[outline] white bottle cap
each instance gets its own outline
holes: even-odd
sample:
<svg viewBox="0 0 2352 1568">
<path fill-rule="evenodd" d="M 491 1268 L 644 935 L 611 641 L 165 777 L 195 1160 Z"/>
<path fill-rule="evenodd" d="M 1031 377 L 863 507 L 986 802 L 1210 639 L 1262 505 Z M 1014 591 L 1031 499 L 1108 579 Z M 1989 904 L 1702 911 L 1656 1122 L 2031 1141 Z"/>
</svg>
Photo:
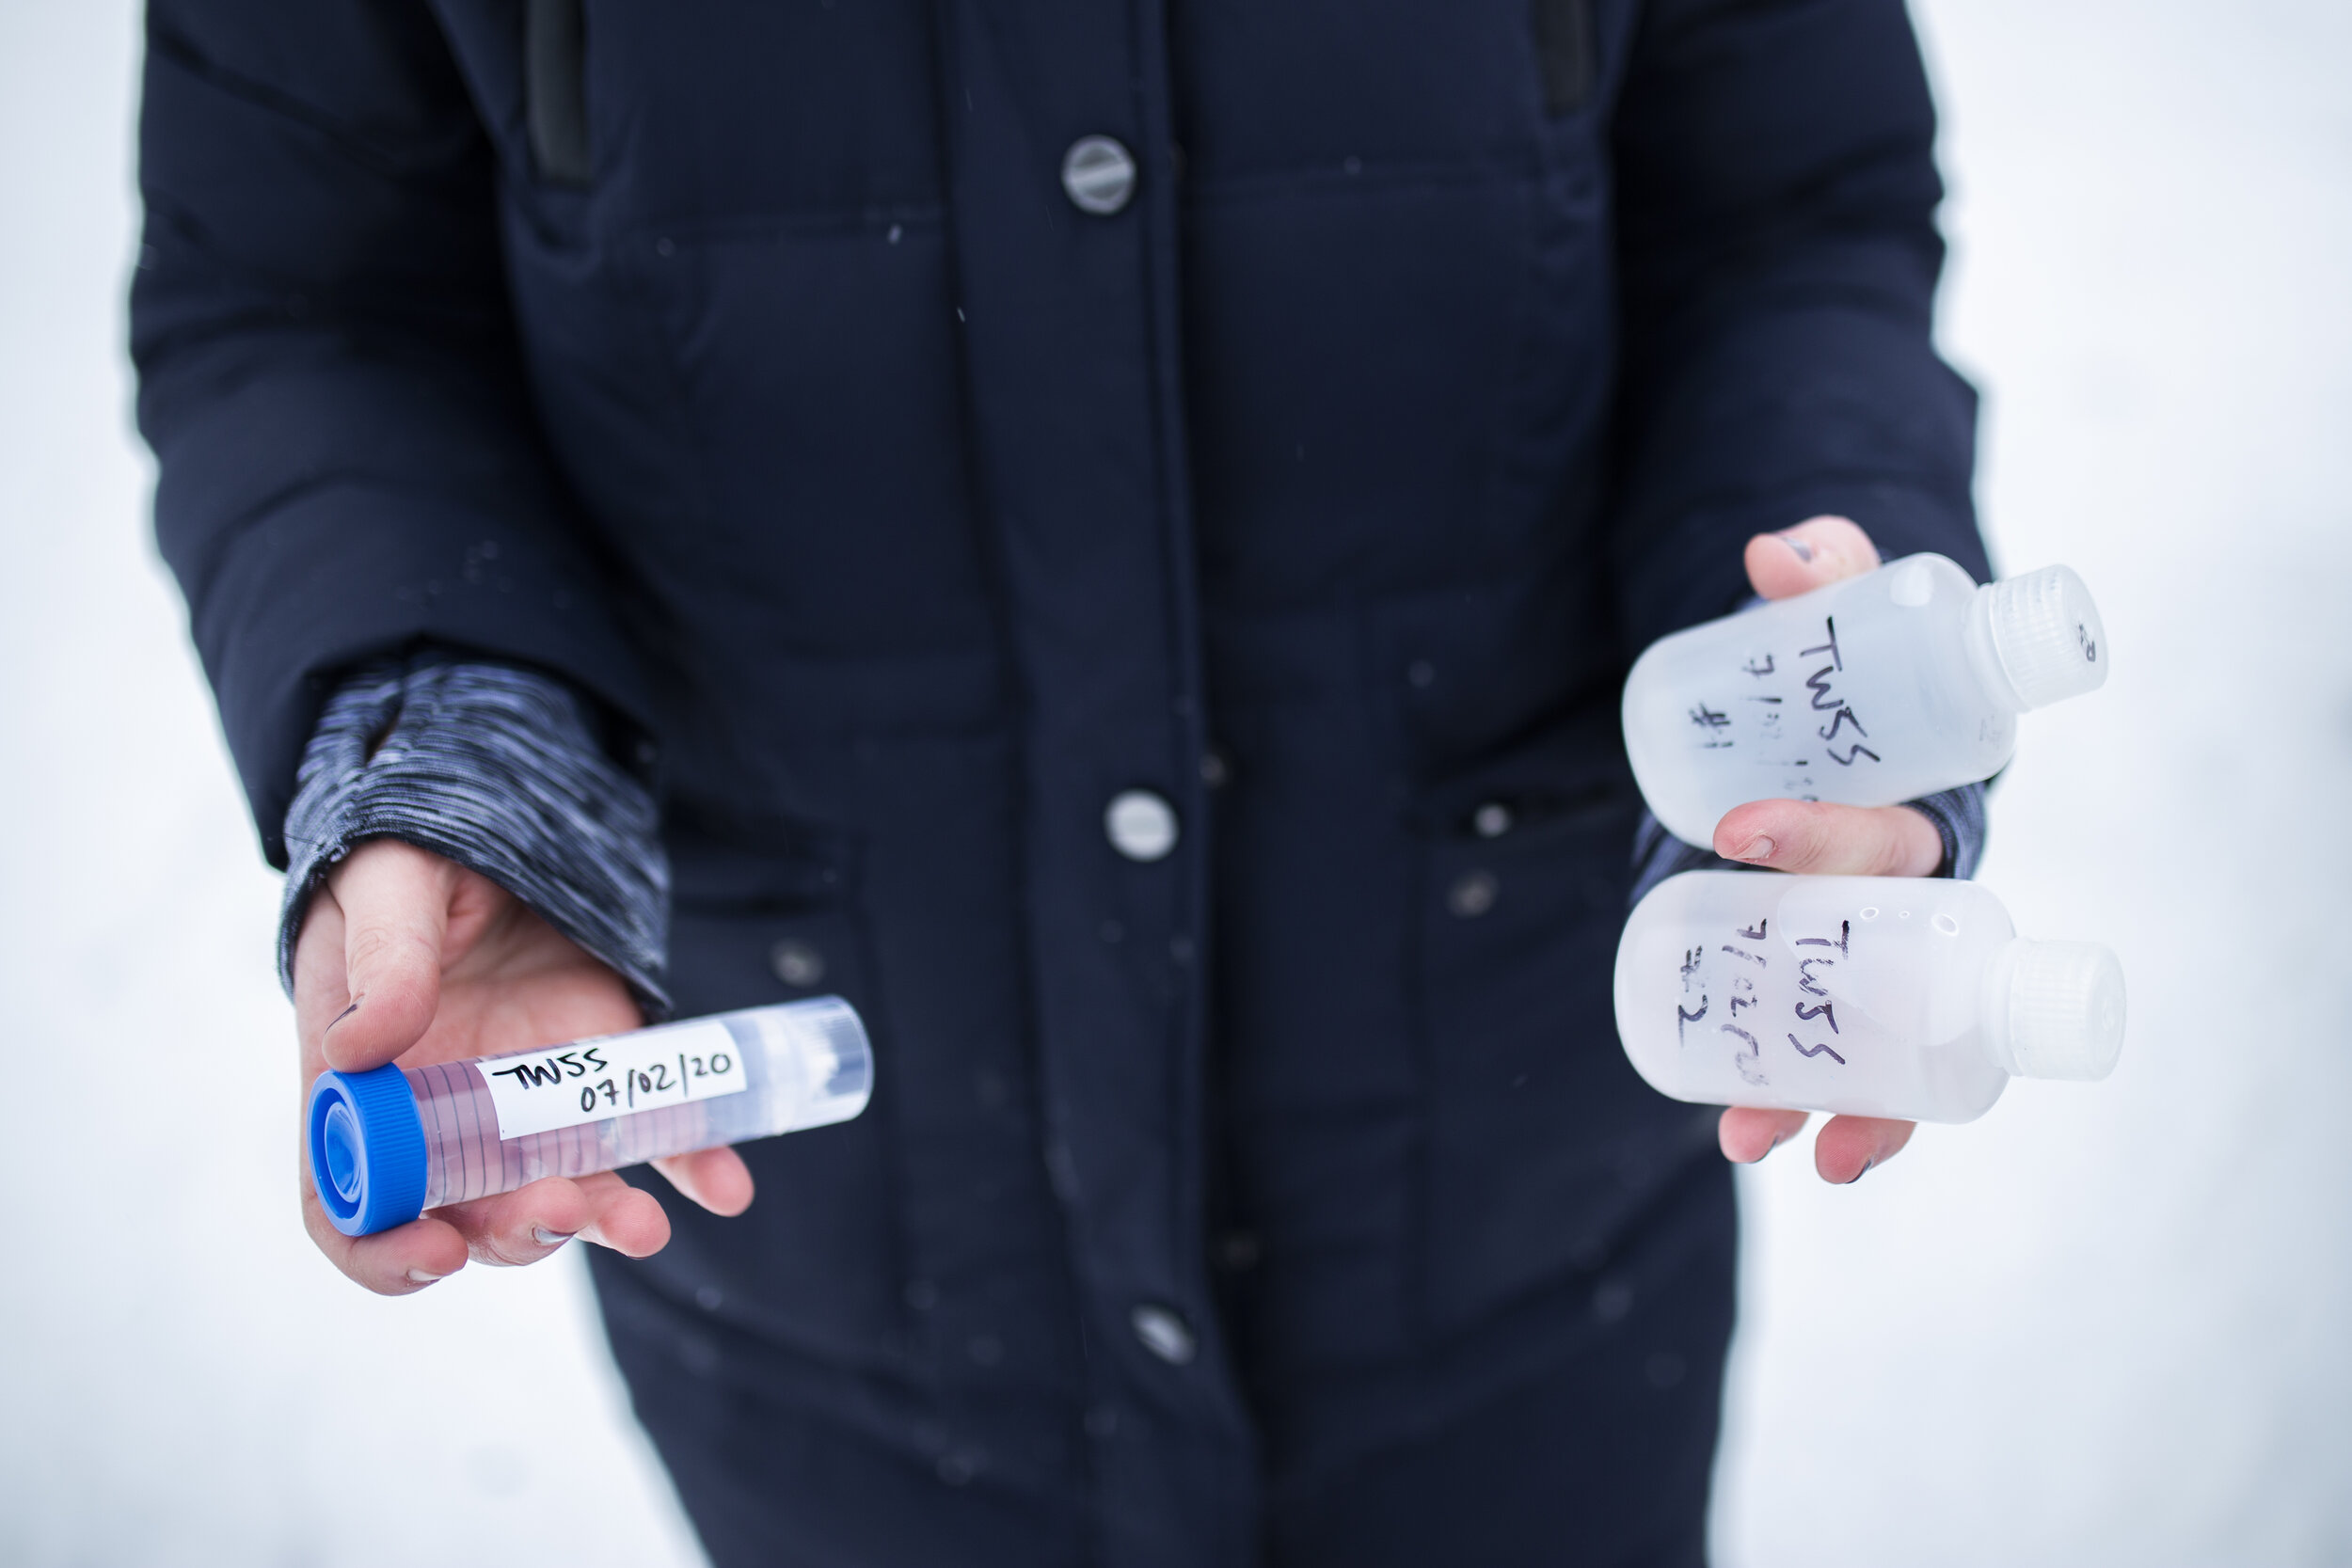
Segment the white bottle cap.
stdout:
<svg viewBox="0 0 2352 1568">
<path fill-rule="evenodd" d="M 2013 940 L 1995 958 L 1986 997 L 1986 1020 L 1995 1053 L 2015 1075 L 2046 1079 L 2098 1080 L 2114 1070 L 2122 1041 L 2125 1013 L 2124 980 L 2120 963 L 2110 949 L 2092 943 Z"/>
<path fill-rule="evenodd" d="M 2025 708 L 2039 707 L 2095 689 L 2106 681 L 2109 658 L 2100 617 L 2084 583 L 2073 570 L 2061 565 L 2044 568 L 1994 583 L 1990 594 L 1990 635 L 1997 657 Z"/>
</svg>

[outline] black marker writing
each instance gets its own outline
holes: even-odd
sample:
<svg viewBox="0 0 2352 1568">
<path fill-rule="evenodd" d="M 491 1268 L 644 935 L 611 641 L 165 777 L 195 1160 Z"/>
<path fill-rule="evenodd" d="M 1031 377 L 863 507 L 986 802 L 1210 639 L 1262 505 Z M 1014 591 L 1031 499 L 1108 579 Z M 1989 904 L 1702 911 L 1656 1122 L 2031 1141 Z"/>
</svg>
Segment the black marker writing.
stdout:
<svg viewBox="0 0 2352 1568">
<path fill-rule="evenodd" d="M 1803 946 L 1807 945 L 1833 947 L 1842 955 L 1848 955 L 1851 933 L 1851 922 L 1841 921 L 1839 938 L 1834 942 L 1825 938 L 1797 939 L 1793 945 Z"/>
<path fill-rule="evenodd" d="M 1851 706 L 1840 706 L 1836 711 L 1830 724 L 1816 732 L 1824 742 L 1834 740 L 1839 729 L 1850 723 L 1861 736 L 1867 737 L 1867 733 L 1854 716 Z"/>
<path fill-rule="evenodd" d="M 1718 1027 L 1724 1033 L 1732 1035 L 1744 1041 L 1747 1049 L 1734 1053 L 1734 1064 L 1743 1080 L 1756 1086 L 1765 1086 L 1768 1081 L 1761 1069 L 1761 1056 L 1760 1042 L 1749 1032 L 1735 1025 L 1726 1023 Z"/>
<path fill-rule="evenodd" d="M 1801 1043 L 1792 1033 L 1787 1037 L 1791 1045 L 1802 1054 L 1809 1058 L 1826 1054 L 1840 1066 L 1846 1065 L 1846 1059 L 1825 1043 L 1810 1047 Z"/>
<path fill-rule="evenodd" d="M 1835 630 L 1834 617 L 1825 617 L 1825 628 L 1828 641 L 1824 644 L 1800 650 L 1800 657 L 1804 657 L 1822 653 L 1829 653 L 1833 661 L 1831 669 L 1842 673 L 1842 661 Z"/>
</svg>

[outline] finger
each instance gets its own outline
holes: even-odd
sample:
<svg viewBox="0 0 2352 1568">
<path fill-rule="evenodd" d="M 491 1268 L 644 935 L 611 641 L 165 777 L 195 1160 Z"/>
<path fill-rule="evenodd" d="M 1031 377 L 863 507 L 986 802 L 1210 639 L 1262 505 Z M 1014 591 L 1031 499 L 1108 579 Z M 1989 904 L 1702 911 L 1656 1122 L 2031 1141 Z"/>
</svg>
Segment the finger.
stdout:
<svg viewBox="0 0 2352 1568">
<path fill-rule="evenodd" d="M 735 1149 L 723 1147 L 652 1162 L 655 1167 L 683 1195 L 711 1212 L 731 1217 L 745 1212 L 754 1197 L 754 1183 L 750 1171 Z"/>
<path fill-rule="evenodd" d="M 329 1025 L 349 1005 L 344 958 L 344 925 L 341 910 L 331 895 L 322 889 L 310 901 L 297 937 L 293 972 L 297 1039 L 303 1057 L 305 1085 L 323 1065 L 317 1057 L 317 1046 Z"/>
<path fill-rule="evenodd" d="M 1873 569 L 1881 563 L 1879 554 L 1865 531 L 1848 518 L 1823 515 L 1777 532 L 1755 535 L 1746 545 L 1744 562 L 1753 590 L 1765 600 L 1787 598 Z"/>
<path fill-rule="evenodd" d="M 1834 1184 L 1852 1184 L 1876 1164 L 1883 1164 L 1905 1147 L 1916 1128 L 1914 1122 L 1839 1115 L 1827 1123 L 1815 1141 L 1815 1164 L 1821 1179 Z"/>
<path fill-rule="evenodd" d="M 329 1223 L 309 1185 L 307 1167 L 304 1176 L 304 1224 L 314 1243 L 337 1269 L 367 1290 L 388 1296 L 409 1295 L 463 1268 L 469 1253 L 466 1243 L 456 1228 L 435 1216 L 424 1216 L 391 1229 L 362 1237 L 345 1236 Z"/>
<path fill-rule="evenodd" d="M 346 1004 L 319 1037 L 326 1062 L 342 1071 L 365 1070 L 394 1059 L 422 1037 L 437 1007 L 453 865 L 408 845 L 378 840 L 360 847 L 331 875 L 328 886 L 342 919 Z"/>
<path fill-rule="evenodd" d="M 1725 1158 L 1735 1163 L 1749 1164 L 1758 1162 L 1783 1143 L 1796 1137 L 1810 1117 L 1807 1112 L 1750 1107 L 1730 1107 L 1724 1112 L 1719 1123 L 1719 1144 Z"/>
<path fill-rule="evenodd" d="M 586 1179 L 581 1185 L 589 1191 L 593 1218 L 580 1232 L 580 1238 L 632 1258 L 644 1258 L 664 1248 L 672 1236 L 672 1227 L 660 1202 L 650 1194 L 627 1184 L 615 1172 Z"/>
<path fill-rule="evenodd" d="M 592 1195 L 580 1182 L 560 1178 L 545 1178 L 510 1192 L 438 1209 L 434 1212 L 457 1231 L 473 1259 L 491 1265 L 518 1266 L 535 1262 L 558 1250 L 589 1225 L 595 1210 Z"/>
<path fill-rule="evenodd" d="M 1821 802 L 1775 800 L 1748 802 L 1724 815 L 1714 831 L 1713 848 L 1723 858 L 1781 871 L 1819 875 L 1923 877 L 1932 874 L 1943 862 L 1943 840 L 1924 814 L 1904 806 L 1865 808 Z"/>
<path fill-rule="evenodd" d="M 514 1191 L 435 1211 L 462 1236 L 472 1258 L 493 1265 L 519 1266 L 541 1260 L 578 1235 L 634 1257 L 646 1256 L 666 1244 L 671 1229 L 657 1199 L 629 1186 L 614 1173 L 604 1172 L 572 1180 L 548 1177 Z"/>
</svg>

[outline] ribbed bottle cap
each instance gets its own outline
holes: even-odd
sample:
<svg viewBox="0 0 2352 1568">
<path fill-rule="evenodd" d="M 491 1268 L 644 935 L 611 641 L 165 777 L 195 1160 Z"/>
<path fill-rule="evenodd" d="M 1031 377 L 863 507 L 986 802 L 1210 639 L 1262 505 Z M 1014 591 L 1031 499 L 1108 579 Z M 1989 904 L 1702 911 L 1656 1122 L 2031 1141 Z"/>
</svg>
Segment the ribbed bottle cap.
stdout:
<svg viewBox="0 0 2352 1568">
<path fill-rule="evenodd" d="M 2074 571 L 2062 565 L 2048 567 L 2000 581 L 1993 586 L 1990 611 L 1991 640 L 2000 663 L 2026 708 L 2039 707 L 2098 689 L 2106 677 L 2109 660 L 2101 620 L 2085 584 Z"/>
<path fill-rule="evenodd" d="M 413 1090 L 400 1068 L 389 1064 L 363 1073 L 325 1072 L 314 1082 L 308 1109 L 308 1143 L 314 1185 L 329 1221 L 345 1235 L 367 1235 L 405 1223 L 421 1214 L 427 1185 L 427 1150 Z"/>
<path fill-rule="evenodd" d="M 2019 941 L 2014 945 L 2003 1006 L 2009 1054 L 2016 1071 L 2025 1077 L 2096 1081 L 2113 1071 L 2122 1042 L 2125 1014 L 2124 980 L 2120 963 L 2111 950 L 2095 943 Z"/>
</svg>

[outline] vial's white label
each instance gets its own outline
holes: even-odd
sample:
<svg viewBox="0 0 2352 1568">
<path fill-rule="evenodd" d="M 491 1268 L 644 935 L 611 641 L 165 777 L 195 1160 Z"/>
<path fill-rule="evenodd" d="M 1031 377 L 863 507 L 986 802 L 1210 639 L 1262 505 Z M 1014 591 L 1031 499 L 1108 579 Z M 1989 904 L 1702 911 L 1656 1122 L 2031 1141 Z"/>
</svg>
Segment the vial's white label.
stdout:
<svg viewBox="0 0 2352 1568">
<path fill-rule="evenodd" d="M 750 1085 L 740 1049 L 723 1022 L 701 1020 L 485 1060 L 479 1065 L 491 1092 L 501 1141 L 742 1091 Z"/>
</svg>

